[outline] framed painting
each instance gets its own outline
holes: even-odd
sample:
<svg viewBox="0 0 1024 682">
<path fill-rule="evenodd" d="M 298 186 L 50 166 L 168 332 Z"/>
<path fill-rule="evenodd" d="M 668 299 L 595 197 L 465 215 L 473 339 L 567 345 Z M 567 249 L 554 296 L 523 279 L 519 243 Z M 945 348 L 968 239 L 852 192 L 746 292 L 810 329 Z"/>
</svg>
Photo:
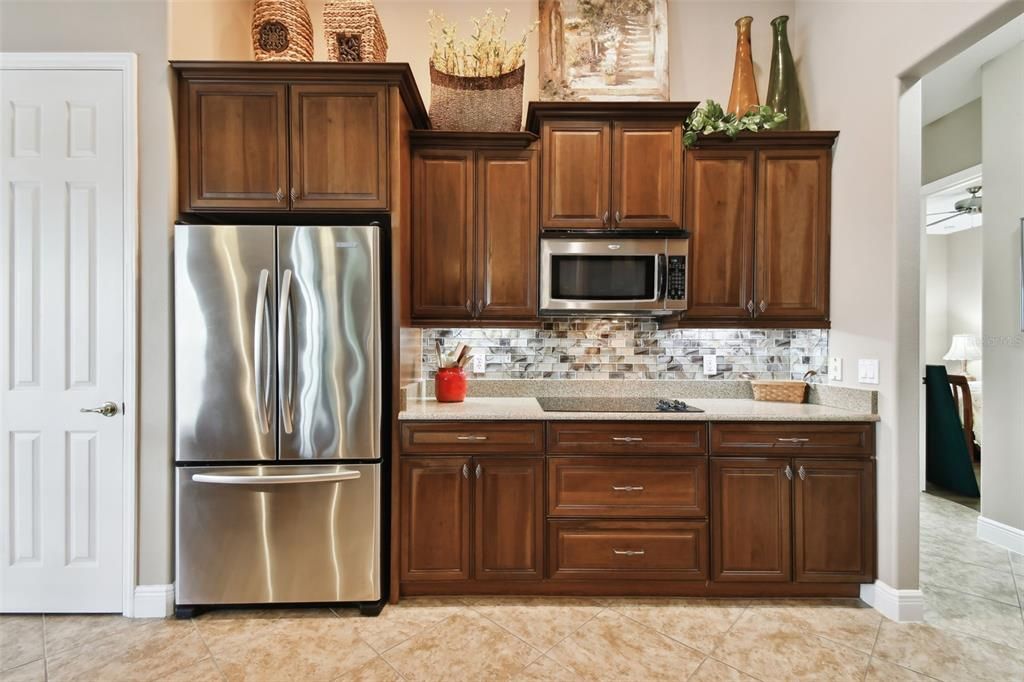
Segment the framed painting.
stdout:
<svg viewBox="0 0 1024 682">
<path fill-rule="evenodd" d="M 667 0 L 539 0 L 539 62 L 540 94 L 542 100 L 667 100 L 669 95 L 668 76 Z"/>
</svg>

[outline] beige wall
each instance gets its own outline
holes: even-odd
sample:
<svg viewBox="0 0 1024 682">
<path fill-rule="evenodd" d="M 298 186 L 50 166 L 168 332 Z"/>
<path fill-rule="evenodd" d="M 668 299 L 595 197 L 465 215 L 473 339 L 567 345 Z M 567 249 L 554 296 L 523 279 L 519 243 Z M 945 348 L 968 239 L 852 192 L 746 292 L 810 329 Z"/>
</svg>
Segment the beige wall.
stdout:
<svg viewBox="0 0 1024 682">
<path fill-rule="evenodd" d="M 1021 227 L 1020 220 L 1024 213 L 1024 45 L 1020 45 L 983 67 L 983 98 L 985 103 L 983 123 L 983 161 L 985 168 L 984 278 L 983 369 L 985 416 L 983 425 L 984 463 L 982 470 L 982 516 L 1024 532 L 1024 504 L 1020 498 L 1024 487 L 1024 373 L 1024 335 L 1021 331 Z"/>
<path fill-rule="evenodd" d="M 170 435 L 171 411 L 170 233 L 176 213 L 173 197 L 175 190 L 170 72 L 167 66 L 167 9 L 164 1 L 104 2 L 85 0 L 58 2 L 47 0 L 12 1 L 0 1 L 0 51 L 81 51 L 132 52 L 138 54 L 139 116 L 140 293 L 139 402 L 136 410 L 139 432 L 138 491 L 139 507 L 139 581 L 144 584 L 165 584 L 171 582 L 172 462 Z"/>
<path fill-rule="evenodd" d="M 979 98 L 949 113 L 924 127 L 922 142 L 922 184 L 927 184 L 981 163 L 982 157 L 982 99 Z"/>
</svg>

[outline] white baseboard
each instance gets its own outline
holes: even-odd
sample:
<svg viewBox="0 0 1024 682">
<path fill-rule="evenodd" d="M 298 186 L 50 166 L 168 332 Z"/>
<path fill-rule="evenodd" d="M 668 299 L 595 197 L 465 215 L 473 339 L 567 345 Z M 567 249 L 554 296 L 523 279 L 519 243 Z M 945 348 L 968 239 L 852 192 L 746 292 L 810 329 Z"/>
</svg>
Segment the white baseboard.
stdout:
<svg viewBox="0 0 1024 682">
<path fill-rule="evenodd" d="M 924 595 L 920 589 L 896 589 L 877 579 L 875 583 L 861 585 L 860 598 L 889 619 L 899 622 L 919 622 L 924 620 Z"/>
<path fill-rule="evenodd" d="M 1024 554 L 1024 530 L 1019 529 L 979 515 L 977 523 L 977 538 L 1019 554 Z"/>
<path fill-rule="evenodd" d="M 139 585 L 135 587 L 133 618 L 164 618 L 172 615 L 174 610 L 174 584 L 167 585 Z"/>
</svg>

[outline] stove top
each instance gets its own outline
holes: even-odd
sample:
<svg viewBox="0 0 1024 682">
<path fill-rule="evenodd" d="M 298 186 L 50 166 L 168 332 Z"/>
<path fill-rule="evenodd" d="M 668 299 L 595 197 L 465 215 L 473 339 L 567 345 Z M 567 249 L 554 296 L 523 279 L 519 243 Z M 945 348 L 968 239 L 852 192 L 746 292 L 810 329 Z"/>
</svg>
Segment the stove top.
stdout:
<svg viewBox="0 0 1024 682">
<path fill-rule="evenodd" d="M 632 413 L 659 412 L 700 413 L 705 411 L 679 400 L 641 397 L 541 397 L 536 400 L 545 412 L 623 412 Z"/>
</svg>

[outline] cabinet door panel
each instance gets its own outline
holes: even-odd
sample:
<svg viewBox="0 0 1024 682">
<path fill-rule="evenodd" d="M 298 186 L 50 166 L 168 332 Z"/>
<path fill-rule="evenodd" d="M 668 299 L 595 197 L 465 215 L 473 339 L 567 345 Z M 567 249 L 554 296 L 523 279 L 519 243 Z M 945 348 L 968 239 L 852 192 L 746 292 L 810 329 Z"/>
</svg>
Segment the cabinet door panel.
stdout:
<svg viewBox="0 0 1024 682">
<path fill-rule="evenodd" d="M 755 245 L 755 315 L 761 319 L 827 319 L 829 294 L 829 216 L 830 152 L 826 150 L 761 150 L 758 155 L 758 188 Z"/>
<path fill-rule="evenodd" d="M 611 124 L 607 122 L 559 121 L 544 124 L 542 134 L 543 173 L 542 178 L 542 227 L 548 229 L 606 229 L 610 227 Z"/>
<path fill-rule="evenodd" d="M 688 318 L 717 318 L 750 319 L 753 302 L 754 210 L 754 184 L 755 152 L 751 150 L 712 150 L 692 149 L 685 153 L 685 226 L 690 231 L 689 254 Z"/>
<path fill-rule="evenodd" d="M 477 154 L 477 173 L 478 241 L 479 245 L 477 293 L 478 317 L 482 319 L 528 319 L 537 317 L 538 291 L 537 165 L 534 151 L 485 151 Z"/>
<path fill-rule="evenodd" d="M 444 457 L 414 458 L 404 457 L 401 464 L 401 581 L 465 580 L 470 576 L 470 482 L 467 476 L 471 462 L 469 457 Z"/>
<path fill-rule="evenodd" d="M 875 477 L 873 461 L 797 459 L 793 464 L 797 474 L 795 481 L 795 576 L 797 581 L 812 582 L 870 582 L 874 579 L 875 517 Z"/>
<path fill-rule="evenodd" d="M 474 462 L 475 488 L 475 524 L 474 577 L 479 580 L 500 579 L 541 579 L 543 563 L 543 479 L 544 457 L 477 457 Z"/>
<path fill-rule="evenodd" d="M 291 90 L 291 156 L 293 197 L 291 206 L 298 209 L 384 209 L 388 207 L 387 101 L 385 85 L 292 85 Z"/>
<path fill-rule="evenodd" d="M 624 229 L 678 229 L 682 227 L 682 158 L 683 154 L 681 124 L 672 122 L 638 121 L 634 122 L 616 122 L 613 129 L 612 204 L 614 227 Z"/>
<path fill-rule="evenodd" d="M 720 581 L 788 582 L 791 577 L 791 483 L 784 472 L 790 460 L 778 458 L 764 459 L 711 458 L 712 527 L 713 531 L 713 580 Z"/>
<path fill-rule="evenodd" d="M 288 185 L 287 86 L 279 85 L 236 83 L 188 83 L 182 92 L 187 98 L 188 143 L 187 178 L 187 200 L 183 196 L 184 209 L 286 210 Z"/>
<path fill-rule="evenodd" d="M 412 317 L 424 319 L 471 319 L 473 313 L 475 244 L 474 231 L 473 152 L 469 150 L 423 151 L 414 156 L 413 198 L 412 277 Z"/>
</svg>

